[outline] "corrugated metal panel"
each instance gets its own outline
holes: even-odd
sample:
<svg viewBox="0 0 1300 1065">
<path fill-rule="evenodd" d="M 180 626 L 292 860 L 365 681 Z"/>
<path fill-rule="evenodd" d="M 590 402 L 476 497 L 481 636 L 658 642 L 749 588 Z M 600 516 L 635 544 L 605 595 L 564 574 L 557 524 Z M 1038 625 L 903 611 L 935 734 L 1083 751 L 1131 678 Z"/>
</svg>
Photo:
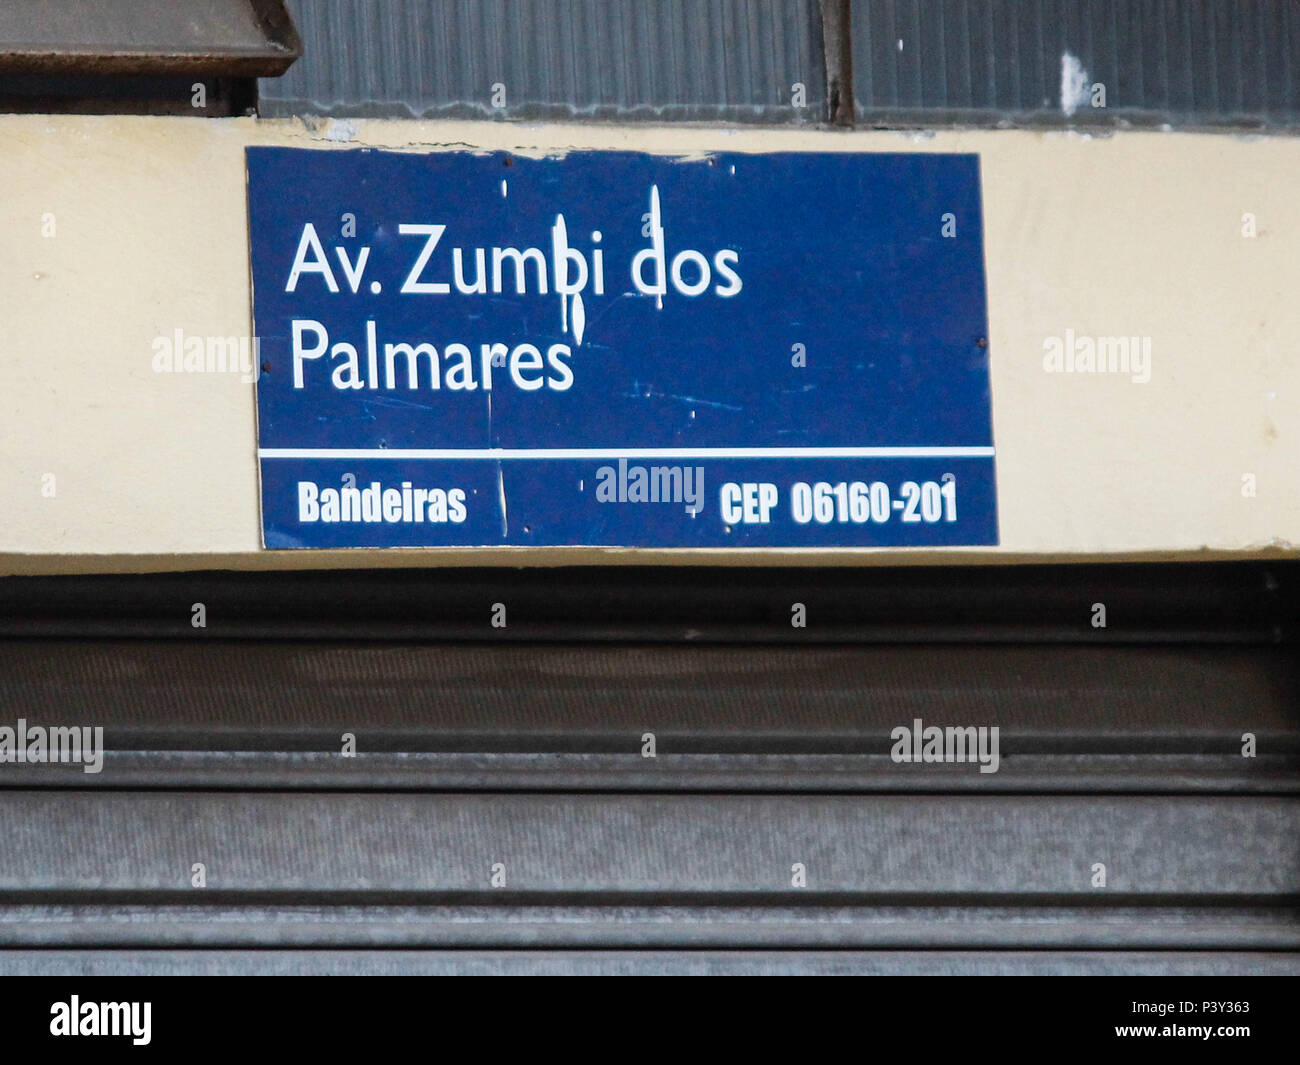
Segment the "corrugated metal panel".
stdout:
<svg viewBox="0 0 1300 1065">
<path fill-rule="evenodd" d="M 0 581 L 0 637 L 401 640 L 450 641 L 645 641 L 698 644 L 1085 643 L 1089 646 L 1143 643 L 1274 643 L 1300 636 L 1300 563 L 1276 560 L 1199 565 L 1129 564 L 789 568 L 667 567 L 452 568 L 440 570 L 391 570 L 166 573 L 143 576 L 121 575 L 11 577 Z M 510 624 L 505 629 L 489 629 L 491 603 L 510 603 Z M 201 633 L 191 627 L 189 605 L 204 600 L 211 622 Z M 1105 630 L 1093 627 L 1087 603 L 1106 602 L 1111 619 Z M 810 624 L 792 629 L 789 605 L 805 602 Z"/>
<path fill-rule="evenodd" d="M 509 891 L 543 899 L 658 902 L 790 899 L 792 861 L 807 866 L 806 898 L 883 904 L 925 900 L 1031 902 L 1050 896 L 1063 903 L 1098 897 L 1090 886 L 1092 862 L 1107 862 L 1107 897 L 1130 904 L 1197 898 L 1208 904 L 1285 905 L 1300 894 L 1300 799 L 1275 797 L 1161 796 L 976 796 L 353 793 L 0 791 L 0 898 L 38 902 L 48 895 L 128 892 L 140 900 L 191 892 L 190 863 L 204 862 L 209 886 L 231 900 L 242 895 L 285 894 L 299 902 L 351 892 L 374 901 L 414 896 L 484 900 L 492 895 L 491 865 L 504 862 Z"/>
<path fill-rule="evenodd" d="M 1300 669 L 1292 647 L 1235 647 L 710 646 L 523 644 L 408 644 L 200 640 L 0 641 L 0 694 L 8 720 L 84 722 L 104 727 L 104 770 L 87 775 L 78 764 L 8 764 L 0 768 L 0 792 L 7 788 L 265 788 L 518 790 L 539 789 L 908 793 L 940 788 L 951 793 L 1300 794 Z M 1001 759 L 997 773 L 891 761 L 892 729 L 918 719 L 999 726 Z M 652 729 L 663 757 L 641 758 L 642 734 Z M 1259 738 L 1257 757 L 1241 757 L 1241 735 L 1247 729 Z M 357 736 L 358 756 L 339 758 L 340 735 Z"/>
<path fill-rule="evenodd" d="M 648 118 L 820 123 L 826 119 L 826 70 L 818 0 L 611 0 L 396 0 L 382 5 L 353 0 L 299 1 L 292 7 L 304 37 L 306 56 L 282 79 L 262 82 L 263 114 Z M 859 122 L 866 125 L 1009 124 L 1104 126 L 1171 124 L 1187 127 L 1293 128 L 1300 123 L 1300 13 L 1294 0 L 860 0 L 852 5 L 852 76 Z M 791 85 L 806 85 L 806 108 L 791 106 Z M 505 107 L 493 107 L 493 85 L 505 87 Z M 1105 107 L 1094 107 L 1092 85 L 1104 86 Z M 840 5 L 829 6 L 832 24 Z"/>
<path fill-rule="evenodd" d="M 1266 797 L 853 796 L 130 792 L 73 793 L 49 790 L 0 792 L 0 816 L 10 829 L 0 837 L 0 948 L 190 946 L 473 948 L 763 947 L 928 949 L 1297 950 L 1300 938 L 1293 900 L 1300 892 L 1300 800 Z M 1091 883 L 1097 861 L 1110 871 L 1104 891 Z M 206 884 L 197 891 L 190 882 L 194 863 L 203 863 Z M 806 870 L 806 886 L 790 883 L 795 862 Z"/>
<path fill-rule="evenodd" d="M 1275 564 L 795 570 L 480 570 L 6 579 L 0 594 L 0 725 L 102 725 L 106 754 L 99 774 L 72 764 L 0 764 L 0 949 L 0 972 L 511 972 L 1296 972 L 1300 964 L 1300 662 L 1294 654 L 1300 566 Z M 928 723 L 999 726 L 1002 762 L 996 774 L 968 765 L 894 763 L 892 729 L 920 717 Z M 510 628 L 490 631 L 490 603 L 509 603 Z M 789 604 L 809 605 L 809 629 L 790 629 Z M 1087 623 L 1094 600 L 1109 604 L 1109 627 Z M 192 602 L 207 604 L 207 629 L 190 626 Z M 1242 757 L 1243 732 L 1257 737 L 1256 757 Z M 656 757 L 642 757 L 645 731 L 656 733 Z M 195 862 L 207 868 L 202 891 L 189 879 Z M 807 885 L 791 884 L 793 862 L 806 866 Z M 353 758 L 339 752 L 345 731 L 358 743 Z M 491 885 L 493 863 L 505 863 L 506 884 Z"/>
<path fill-rule="evenodd" d="M 20 976 L 219 975 L 703 975 L 1004 975 L 1247 976 L 1300 974 L 1298 956 L 1263 953 L 1164 953 L 1115 951 L 917 952 L 875 951 L 606 951 L 309 951 L 263 950 L 161 951 L 136 950 L 0 952 L 0 971 Z M 1259 996 L 1252 988 L 1252 1003 Z"/>
<path fill-rule="evenodd" d="M 47 950 L 87 944 L 140 949 L 185 946 L 207 950 L 231 945 L 349 949 L 367 946 L 394 950 L 517 946 L 531 949 L 596 947 L 777 949 L 799 943 L 804 949 L 1100 950 L 1295 951 L 1300 945 L 1300 923 L 1289 905 L 1190 905 L 1171 900 L 1105 905 L 1104 893 L 1063 906 L 1036 899 L 1030 904 L 918 901 L 909 904 L 867 903 L 766 893 L 761 899 L 651 903 L 589 892 L 580 899 L 530 898 L 495 890 L 491 897 L 428 900 L 353 892 L 332 899 L 324 882 L 311 898 L 230 893 L 214 900 L 200 892 L 107 897 L 87 893 L 45 901 L 6 899 L 0 906 L 0 973 L 9 949 Z M 499 849 L 500 841 L 483 836 L 484 852 Z"/>
<path fill-rule="evenodd" d="M 260 84 L 263 115 L 323 114 L 361 116 L 547 117 L 596 116 L 818 123 L 824 118 L 825 80 L 817 0 L 393 0 L 381 4 L 358 0 L 298 0 L 289 5 L 304 42 L 304 57 L 284 78 Z M 806 86 L 805 107 L 792 107 L 792 84 Z M 493 86 L 504 86 L 505 107 L 494 107 Z"/>
<path fill-rule="evenodd" d="M 858 120 L 867 125 L 931 125 L 937 122 L 1107 125 L 1167 123 L 1184 126 L 1292 127 L 1300 123 L 1300 10 L 1292 0 L 873 0 L 853 4 L 854 80 Z M 1104 85 L 1105 107 L 1092 107 L 1091 85 Z"/>
</svg>

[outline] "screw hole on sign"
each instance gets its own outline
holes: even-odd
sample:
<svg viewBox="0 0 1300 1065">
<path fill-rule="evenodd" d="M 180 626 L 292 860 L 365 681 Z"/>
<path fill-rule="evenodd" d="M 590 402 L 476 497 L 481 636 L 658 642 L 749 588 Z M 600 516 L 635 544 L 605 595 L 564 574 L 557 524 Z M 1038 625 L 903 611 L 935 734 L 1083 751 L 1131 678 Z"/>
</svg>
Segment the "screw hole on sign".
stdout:
<svg viewBox="0 0 1300 1065">
<path fill-rule="evenodd" d="M 529 525 L 525 525 L 522 530 L 526 533 L 530 533 L 531 529 Z"/>
<path fill-rule="evenodd" d="M 264 362 L 261 366 L 262 371 L 265 373 L 271 373 L 271 366 L 269 362 Z"/>
<path fill-rule="evenodd" d="M 511 156 L 507 155 L 503 158 L 503 166 L 509 167 L 513 165 L 513 160 Z"/>
<path fill-rule="evenodd" d="M 977 346 L 982 349 L 987 348 L 988 342 L 985 337 L 980 337 L 977 341 Z"/>
</svg>

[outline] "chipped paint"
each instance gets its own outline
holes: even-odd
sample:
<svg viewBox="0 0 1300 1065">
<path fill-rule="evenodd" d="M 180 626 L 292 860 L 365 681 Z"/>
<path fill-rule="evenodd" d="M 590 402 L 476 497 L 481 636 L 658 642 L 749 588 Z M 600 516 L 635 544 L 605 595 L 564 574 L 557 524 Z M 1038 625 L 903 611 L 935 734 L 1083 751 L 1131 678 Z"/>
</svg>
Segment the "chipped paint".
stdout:
<svg viewBox="0 0 1300 1065">
<path fill-rule="evenodd" d="M 1062 54 L 1061 60 L 1060 108 L 1065 117 L 1072 117 L 1080 108 L 1087 107 L 1090 101 L 1090 78 L 1077 57 L 1067 52 Z"/>
</svg>

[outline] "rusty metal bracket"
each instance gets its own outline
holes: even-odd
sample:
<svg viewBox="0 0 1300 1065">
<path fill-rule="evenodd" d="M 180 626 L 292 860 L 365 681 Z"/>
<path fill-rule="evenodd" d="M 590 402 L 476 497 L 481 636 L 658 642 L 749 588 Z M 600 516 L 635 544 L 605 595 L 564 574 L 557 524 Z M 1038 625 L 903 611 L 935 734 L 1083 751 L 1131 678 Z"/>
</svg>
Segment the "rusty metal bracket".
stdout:
<svg viewBox="0 0 1300 1065">
<path fill-rule="evenodd" d="M 827 120 L 831 125 L 848 128 L 854 126 L 854 102 L 851 24 L 851 0 L 820 0 L 826 77 Z"/>
</svg>

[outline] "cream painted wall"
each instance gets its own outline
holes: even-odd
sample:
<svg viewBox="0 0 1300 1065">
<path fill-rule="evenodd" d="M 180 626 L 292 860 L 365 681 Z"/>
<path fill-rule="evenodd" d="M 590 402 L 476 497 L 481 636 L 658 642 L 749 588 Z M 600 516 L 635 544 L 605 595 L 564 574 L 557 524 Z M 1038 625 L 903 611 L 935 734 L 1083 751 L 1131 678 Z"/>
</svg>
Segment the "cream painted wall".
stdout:
<svg viewBox="0 0 1300 1065">
<path fill-rule="evenodd" d="M 0 572 L 358 565 L 547 564 L 589 562 L 825 563 L 1257 556 L 1300 551 L 1300 139 L 1144 132 L 1097 138 L 1068 133 L 955 132 L 930 135 L 547 124 L 213 120 L 183 118 L 0 116 Z M 267 553 L 260 548 L 254 386 L 235 375 L 154 373 L 152 341 L 162 334 L 247 335 L 251 328 L 243 148 L 251 143 L 334 148 L 370 145 L 426 151 L 506 148 L 523 154 L 596 147 L 683 153 L 725 151 L 974 151 L 982 157 L 994 423 L 1001 534 L 1000 548 L 761 552 L 487 549 Z M 1121 376 L 1047 374 L 1042 367 L 1044 337 L 1077 334 L 1152 337 L 1152 376 L 1145 385 Z M 1257 238 L 1240 235 L 1245 211 L 1257 218 Z M 1242 496 L 1246 474 L 1255 475 L 1256 496 Z M 55 236 L 41 233 L 46 215 L 53 215 Z"/>
</svg>

